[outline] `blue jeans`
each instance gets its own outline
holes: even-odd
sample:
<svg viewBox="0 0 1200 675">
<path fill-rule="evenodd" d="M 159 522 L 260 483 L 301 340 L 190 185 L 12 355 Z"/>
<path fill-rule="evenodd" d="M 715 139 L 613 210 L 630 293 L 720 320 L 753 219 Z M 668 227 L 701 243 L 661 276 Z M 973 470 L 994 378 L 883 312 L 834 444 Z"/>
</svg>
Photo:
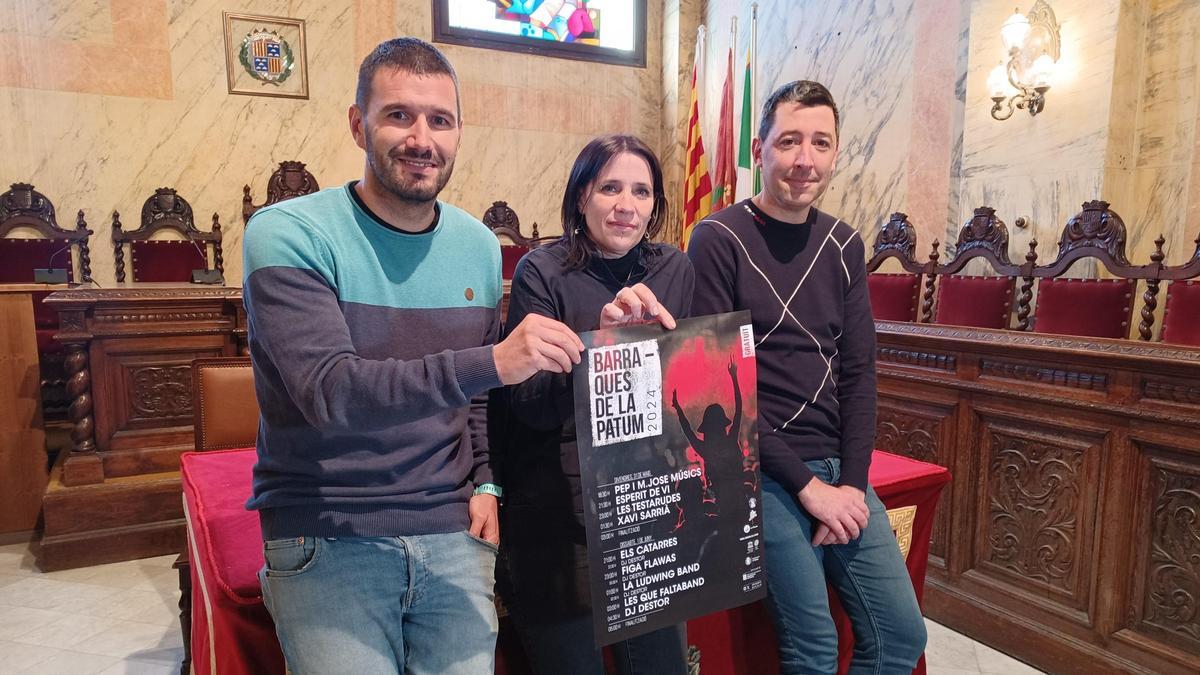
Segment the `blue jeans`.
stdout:
<svg viewBox="0 0 1200 675">
<path fill-rule="evenodd" d="M 866 500 L 870 513 L 868 523 L 859 538 L 844 545 L 812 546 L 813 532 L 819 523 L 801 507 L 796 497 L 764 474 L 762 481 L 764 539 L 770 608 L 778 636 L 782 673 L 836 673 L 838 661 L 838 638 L 828 602 L 827 584 L 833 587 L 851 621 L 855 638 L 854 656 L 849 669 L 850 674 L 910 674 L 925 649 L 926 630 L 911 582 L 884 508 L 874 490 L 868 487 Z M 840 477 L 840 459 L 813 460 L 806 463 L 819 480 L 836 485 Z"/>
<path fill-rule="evenodd" d="M 265 567 L 259 572 L 265 603 L 274 620 L 289 671 L 295 675 L 406 673 L 413 675 L 479 675 L 492 673 L 498 624 L 494 604 L 494 570 L 497 547 L 465 532 L 413 536 L 361 538 L 301 538 L 272 540 L 264 542 Z"/>
</svg>

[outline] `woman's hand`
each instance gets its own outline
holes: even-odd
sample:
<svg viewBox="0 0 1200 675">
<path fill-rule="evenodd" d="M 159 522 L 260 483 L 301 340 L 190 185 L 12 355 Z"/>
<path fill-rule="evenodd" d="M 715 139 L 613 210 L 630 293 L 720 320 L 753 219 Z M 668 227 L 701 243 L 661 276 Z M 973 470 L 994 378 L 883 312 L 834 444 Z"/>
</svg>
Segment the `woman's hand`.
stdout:
<svg viewBox="0 0 1200 675">
<path fill-rule="evenodd" d="M 601 329 L 633 324 L 647 323 L 657 321 L 666 329 L 675 329 L 676 321 L 667 309 L 659 303 L 653 292 L 641 282 L 631 287 L 622 288 L 616 295 L 613 300 L 602 308 L 599 325 Z"/>
</svg>

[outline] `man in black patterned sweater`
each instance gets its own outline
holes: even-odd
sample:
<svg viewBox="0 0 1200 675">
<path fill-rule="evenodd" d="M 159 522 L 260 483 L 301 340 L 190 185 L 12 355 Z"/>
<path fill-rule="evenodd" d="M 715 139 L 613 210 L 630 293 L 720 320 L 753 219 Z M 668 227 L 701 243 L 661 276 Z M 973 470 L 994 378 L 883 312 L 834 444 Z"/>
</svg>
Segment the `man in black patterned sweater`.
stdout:
<svg viewBox="0 0 1200 675">
<path fill-rule="evenodd" d="M 854 227 L 812 206 L 828 186 L 838 154 L 839 113 L 830 92 L 817 82 L 797 81 L 778 88 L 765 103 L 752 154 L 763 175 L 762 192 L 710 216 L 696 226 L 687 250 L 697 274 L 693 313 L 699 315 L 751 309 L 758 361 L 759 446 L 763 475 L 763 517 L 770 604 L 779 639 L 781 666 L 784 673 L 835 673 L 837 668 L 837 635 L 828 604 L 826 583 L 832 584 L 853 624 L 856 645 L 851 673 L 908 673 L 922 654 L 927 636 L 916 598 L 882 503 L 868 483 L 876 413 L 875 338 L 866 277 L 864 243 Z"/>
</svg>

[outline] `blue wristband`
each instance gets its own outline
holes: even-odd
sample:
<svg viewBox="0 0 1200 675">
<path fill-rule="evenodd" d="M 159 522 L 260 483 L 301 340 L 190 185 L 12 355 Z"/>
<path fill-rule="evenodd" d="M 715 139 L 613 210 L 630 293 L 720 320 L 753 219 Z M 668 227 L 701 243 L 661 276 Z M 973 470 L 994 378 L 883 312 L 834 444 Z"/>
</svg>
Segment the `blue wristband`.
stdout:
<svg viewBox="0 0 1200 675">
<path fill-rule="evenodd" d="M 491 495 L 497 498 L 501 498 L 503 495 L 503 491 L 501 487 L 492 483 L 483 483 L 476 487 L 473 492 L 474 495 L 486 494 Z"/>
</svg>

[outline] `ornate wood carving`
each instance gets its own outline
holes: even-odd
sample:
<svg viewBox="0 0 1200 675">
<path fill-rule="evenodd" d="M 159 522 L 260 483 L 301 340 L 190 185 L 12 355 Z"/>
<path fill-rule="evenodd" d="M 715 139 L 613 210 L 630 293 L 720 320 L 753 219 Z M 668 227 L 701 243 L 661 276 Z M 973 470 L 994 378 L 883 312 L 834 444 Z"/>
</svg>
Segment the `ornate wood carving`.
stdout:
<svg viewBox="0 0 1200 675">
<path fill-rule="evenodd" d="M 82 209 L 77 213 L 76 226 L 74 230 L 63 229 L 57 224 L 55 208 L 50 200 L 28 183 L 13 183 L 9 190 L 0 195 L 0 237 L 4 237 L 11 231 L 19 227 L 31 228 L 45 238 L 63 242 L 67 245 L 78 246 L 81 281 L 92 283 L 89 246 L 88 241 L 92 231 L 88 229 Z"/>
<path fill-rule="evenodd" d="M 1110 204 L 1102 200 L 1094 200 L 1083 203 L 1081 211 L 1070 219 L 1066 225 L 1059 243 L 1059 258 L 1071 252 L 1086 248 L 1095 248 L 1104 251 L 1115 261 L 1126 266 L 1131 265 L 1126 256 L 1125 248 L 1126 240 L 1126 228 L 1121 217 L 1109 208 Z"/>
<path fill-rule="evenodd" d="M 63 311 L 59 313 L 59 330 L 65 333 L 81 333 L 86 331 L 86 326 L 85 313 L 82 311 Z"/>
<path fill-rule="evenodd" d="M 1037 242 L 1034 238 L 1029 245 L 1029 250 L 1026 256 L 1023 278 L 1018 298 L 1017 310 L 1018 330 L 1023 331 L 1029 331 L 1033 283 L 1034 279 L 1032 272 L 1037 259 Z"/>
<path fill-rule="evenodd" d="M 52 304 L 60 304 L 64 303 L 77 304 L 83 303 L 88 304 L 103 301 L 168 301 L 204 299 L 224 299 L 241 304 L 242 288 L 195 286 L 189 286 L 185 288 L 128 288 L 106 289 L 74 289 L 68 294 L 54 294 Z"/>
<path fill-rule="evenodd" d="M 914 416 L 908 412 L 881 407 L 877 413 L 876 448 L 906 456 L 916 460 L 936 464 L 942 464 L 939 454 L 937 440 L 938 420 Z"/>
<path fill-rule="evenodd" d="M 1187 384 L 1148 379 L 1143 382 L 1143 394 L 1145 398 L 1192 405 L 1200 405 L 1200 383 Z"/>
<path fill-rule="evenodd" d="M 303 162 L 285 160 L 272 172 L 267 184 L 267 199 L 263 204 L 257 205 L 253 204 L 250 185 L 246 184 L 243 189 L 243 219 L 246 223 L 256 211 L 266 206 L 299 196 L 310 194 L 319 190 L 319 184 Z"/>
<path fill-rule="evenodd" d="M 872 272 L 878 269 L 884 261 L 890 258 L 897 259 L 906 271 L 915 274 L 920 274 L 927 271 L 928 266 L 917 262 L 914 257 L 916 249 L 916 234 L 914 226 L 908 221 L 908 215 L 896 211 L 882 226 L 873 244 L 873 255 L 867 263 L 867 271 Z"/>
<path fill-rule="evenodd" d="M 956 358 L 952 355 L 888 348 L 879 348 L 877 354 L 880 361 L 953 372 L 957 369 Z"/>
<path fill-rule="evenodd" d="M 35 223 L 41 223 L 49 226 L 57 230 L 55 209 L 52 203 L 41 193 L 35 190 L 32 184 L 25 183 L 12 183 L 9 191 L 0 195 L 0 222 L 6 222 L 20 217 L 32 221 L 29 226 L 36 227 Z M 54 232 L 41 231 L 43 235 L 49 238 L 54 238 Z"/>
<path fill-rule="evenodd" d="M 82 209 L 77 212 L 76 229 L 76 233 L 79 245 L 81 277 L 84 282 L 90 283 L 93 281 L 91 272 L 90 259 L 89 239 L 92 232 L 87 226 Z"/>
<path fill-rule="evenodd" d="M 222 245 L 222 231 L 217 213 L 213 213 L 211 230 L 217 236 L 213 243 L 214 249 L 214 268 L 223 276 L 224 269 Z"/>
<path fill-rule="evenodd" d="M 1062 275 L 1076 260 L 1089 257 L 1098 260 L 1114 275 L 1128 279 L 1142 279 L 1156 277 L 1160 272 L 1154 265 L 1133 266 L 1126 256 L 1126 228 L 1120 216 L 1109 208 L 1109 203 L 1102 200 L 1094 200 L 1083 203 L 1082 210 L 1070 219 L 1064 228 L 1060 239 L 1058 257 L 1047 266 L 1033 269 L 1033 277 L 1052 278 Z"/>
<path fill-rule="evenodd" d="M 69 467 L 64 467 L 64 482 L 69 485 L 76 485 L 88 483 L 100 483 L 104 478 L 103 470 L 96 472 L 98 461 L 96 457 L 96 425 L 91 416 L 91 373 L 88 367 L 88 345 L 84 342 L 69 342 L 66 346 L 67 355 L 64 365 L 67 376 L 67 395 L 71 400 L 71 406 L 67 408 L 67 417 L 71 419 L 71 440 L 72 444 L 70 460 L 83 460 L 78 463 L 92 469 L 85 472 L 72 472 Z"/>
<path fill-rule="evenodd" d="M 1025 578 L 1037 580 L 1068 593 L 1073 591 L 1072 579 L 1076 564 L 1075 545 L 1079 525 L 1076 521 L 1083 454 L 1079 449 L 1028 440 L 991 430 L 988 483 L 989 519 L 986 559 Z"/>
<path fill-rule="evenodd" d="M 1105 391 L 1107 387 L 1107 376 L 1102 373 L 1089 373 L 1049 367 L 1044 367 L 1017 362 L 983 359 L 980 364 L 980 375 L 1043 383 L 1052 385 L 1099 391 Z"/>
<path fill-rule="evenodd" d="M 124 246 L 119 242 L 114 244 L 113 250 L 116 279 L 118 283 L 126 281 L 126 270 L 124 250 Z M 118 232 L 122 231 L 122 225 L 119 212 L 114 210 L 112 215 L 111 226 L 113 232 L 114 240 Z"/>
<path fill-rule="evenodd" d="M 950 268 L 957 262 L 962 262 L 955 268 L 941 273 L 956 273 L 969 258 L 982 256 L 992 262 L 994 267 L 1012 266 L 1008 253 L 1009 237 L 1006 224 L 996 216 L 994 208 L 983 206 L 975 209 L 972 218 L 964 224 L 960 230 L 956 244 L 954 259 L 945 267 Z M 973 251 L 976 255 L 967 255 Z"/>
<path fill-rule="evenodd" d="M 189 416 L 192 411 L 191 388 L 191 369 L 189 364 L 180 366 L 149 366 L 131 370 L 129 374 L 132 385 L 132 407 L 139 418 L 168 418 Z"/>
<path fill-rule="evenodd" d="M 1084 352 L 1132 358 L 1145 357 L 1160 359 L 1171 359 L 1189 363 L 1200 363 L 1200 350 L 1192 348 L 1174 347 L 1157 343 L 1148 344 L 1127 340 L 1077 337 L 948 326 L 903 322 L 876 321 L 877 331 L 893 334 L 951 338 L 958 342 L 968 342 L 1002 346 L 1017 346 L 1048 349 L 1070 349 Z"/>
<path fill-rule="evenodd" d="M 213 229 L 207 233 L 196 228 L 191 205 L 171 187 L 158 188 L 143 204 L 139 229 L 123 231 L 118 211 L 114 211 L 112 221 L 112 238 L 117 282 L 125 282 L 126 275 L 123 248 L 126 242 L 150 240 L 159 230 L 168 229 L 176 231 L 189 241 L 198 242 L 203 246 L 210 241 L 214 247 L 214 257 L 221 265 L 213 267 L 223 273 L 223 258 L 221 250 L 222 232 L 219 223 L 219 215 L 214 212 L 212 216 Z"/>
<path fill-rule="evenodd" d="M 875 324 L 880 348 L 952 355 L 962 365 L 953 373 L 878 362 L 880 395 L 877 447 L 904 453 L 910 428 L 936 429 L 937 457 L 953 468 L 953 484 L 939 506 L 923 608 L 927 615 L 1048 671 L 1192 673 L 1200 646 L 1196 634 L 1197 577 L 1200 476 L 1200 350 L 1151 342 L 1042 335 L 1012 331 L 880 321 Z M 1022 380 L 981 377 L 980 363 L 988 359 L 1105 376 L 1108 394 L 1078 387 L 1032 386 Z M 1170 489 L 1153 479 L 1156 465 L 1178 476 Z"/>
<path fill-rule="evenodd" d="M 487 226 L 497 235 L 502 235 L 510 239 L 513 245 L 535 248 L 555 238 L 551 237 L 543 239 L 539 235 L 537 223 L 534 223 L 531 229 L 532 235 L 527 237 L 521 233 L 519 218 L 513 209 L 511 209 L 505 201 L 495 201 L 485 212 L 481 220 Z"/>
<path fill-rule="evenodd" d="M 927 271 L 925 275 L 921 315 L 920 321 L 926 323 L 931 323 L 933 319 L 933 309 L 934 305 L 936 272 L 939 258 L 939 254 L 938 250 L 940 242 L 936 239 L 934 239 L 926 268 Z"/>
<path fill-rule="evenodd" d="M 902 258 L 915 260 L 914 255 L 916 247 L 916 234 L 914 226 L 909 222 L 907 214 L 896 212 L 891 214 L 890 218 L 882 225 L 873 245 L 873 252 L 876 256 L 885 251 L 894 251 Z"/>
<path fill-rule="evenodd" d="M 1158 272 L 1156 278 L 1167 280 L 1177 280 L 1190 279 L 1200 277 L 1200 235 L 1194 241 L 1196 247 L 1193 255 L 1191 259 L 1182 265 L 1162 267 Z"/>
<path fill-rule="evenodd" d="M 1160 280 L 1156 278 L 1149 278 L 1146 283 L 1146 289 L 1143 295 L 1144 306 L 1141 311 L 1141 321 L 1139 325 L 1139 340 L 1148 341 L 1152 338 L 1152 328 L 1154 321 L 1154 313 L 1157 306 L 1156 297 L 1159 291 Z M 1161 265 L 1165 257 L 1163 250 L 1165 239 L 1161 234 L 1155 241 L 1156 250 L 1151 254 L 1152 267 L 1161 270 Z"/>
<path fill-rule="evenodd" d="M 1151 502 L 1152 515 L 1149 566 L 1146 572 L 1142 623 L 1159 629 L 1179 639 L 1183 646 L 1193 653 L 1200 653 L 1200 474 L 1177 472 L 1159 465 L 1152 473 Z"/>
<path fill-rule="evenodd" d="M 118 313 L 100 313 L 95 316 L 95 321 L 102 323 L 160 322 L 167 322 L 184 321 L 189 322 L 219 320 L 226 318 L 224 314 L 218 311 L 196 312 L 161 312 L 144 311 L 140 312 Z"/>
</svg>

